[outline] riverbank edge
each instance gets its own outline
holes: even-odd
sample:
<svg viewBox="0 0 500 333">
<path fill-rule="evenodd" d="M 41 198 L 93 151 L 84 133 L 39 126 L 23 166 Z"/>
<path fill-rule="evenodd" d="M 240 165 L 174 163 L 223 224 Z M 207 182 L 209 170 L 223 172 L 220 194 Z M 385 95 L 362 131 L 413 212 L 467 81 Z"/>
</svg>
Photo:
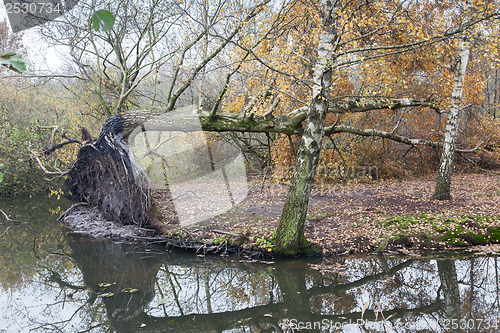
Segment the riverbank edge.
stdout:
<svg viewBox="0 0 500 333">
<path fill-rule="evenodd" d="M 356 237 L 346 240 L 349 246 L 339 246 L 332 250 L 318 253 L 310 252 L 309 255 L 327 256 L 335 256 L 359 254 L 417 254 L 432 251 L 449 251 L 473 249 L 475 251 L 484 251 L 494 254 L 500 254 L 500 227 L 481 225 L 475 231 L 469 230 L 471 217 L 444 220 L 448 227 L 434 226 L 435 230 L 430 232 L 411 233 L 407 231 L 405 223 L 415 223 L 415 216 L 405 216 L 403 217 L 388 217 L 387 221 L 391 221 L 395 219 L 403 222 L 399 228 L 392 228 L 393 236 L 385 238 L 381 243 L 371 243 L 365 238 Z M 272 251 L 272 241 L 260 235 L 239 234 L 235 232 L 226 232 L 219 230 L 211 230 L 216 235 L 211 242 L 205 239 L 195 239 L 191 240 L 201 245 L 190 248 L 213 247 L 217 249 L 216 254 L 222 248 L 228 249 L 231 254 L 251 253 L 255 256 L 270 257 L 285 257 Z M 189 237 L 189 232 L 182 230 L 171 231 L 166 237 L 171 242 L 180 242 L 180 248 L 186 248 L 182 242 Z M 488 217 L 475 217 L 479 220 L 492 220 Z M 493 220 L 500 220 L 500 216 L 496 216 Z M 312 242 L 312 246 L 318 245 Z M 427 216 L 431 221 L 433 219 Z"/>
<path fill-rule="evenodd" d="M 242 246 L 238 246 L 229 242 L 208 242 L 201 240 L 188 237 L 180 231 L 172 233 L 168 235 L 158 232 L 158 229 L 151 226 L 141 227 L 134 225 L 124 225 L 103 218 L 101 213 L 96 207 L 89 207 L 85 204 L 80 203 L 73 205 L 68 209 L 57 219 L 71 234 L 96 239 L 108 240 L 119 243 L 130 244 L 135 244 L 149 246 L 163 246 L 167 249 L 174 248 L 192 251 L 199 255 L 214 254 L 227 255 L 231 254 L 236 255 L 240 255 L 251 258 L 268 258 L 269 254 L 259 250 L 246 249 Z"/>
<path fill-rule="evenodd" d="M 273 253 L 271 242 L 260 235 L 247 235 L 217 230 L 210 230 L 215 236 L 212 241 L 195 237 L 185 228 L 170 229 L 167 233 L 158 232 L 158 228 L 152 227 L 142 228 L 132 225 L 124 226 L 112 221 L 102 219 L 101 214 L 96 209 L 77 204 L 68 209 L 58 220 L 67 228 L 70 233 L 97 239 L 107 239 L 119 243 L 163 246 L 168 249 L 173 248 L 191 251 L 198 255 L 214 254 L 223 255 L 237 255 L 249 258 L 267 259 L 284 256 Z M 335 251 L 314 254 L 323 257 L 358 254 L 417 254 L 433 251 L 443 252 L 447 251 L 466 250 L 485 252 L 492 254 L 500 254 L 500 227 L 483 226 L 478 233 L 468 231 L 464 228 L 464 224 L 470 225 L 470 219 L 446 220 L 448 228 L 437 227 L 439 231 L 433 237 L 426 233 L 412 234 L 407 232 L 407 224 L 419 221 L 413 216 L 387 218 L 388 222 L 398 221 L 399 227 L 394 229 L 394 237 L 387 238 L 383 243 L 368 243 L 363 239 L 354 239 L 350 241 L 359 245 L 348 249 L 340 247 Z M 427 220 L 432 221 L 432 217 L 424 216 Z M 485 216 L 484 220 L 491 220 Z"/>
</svg>

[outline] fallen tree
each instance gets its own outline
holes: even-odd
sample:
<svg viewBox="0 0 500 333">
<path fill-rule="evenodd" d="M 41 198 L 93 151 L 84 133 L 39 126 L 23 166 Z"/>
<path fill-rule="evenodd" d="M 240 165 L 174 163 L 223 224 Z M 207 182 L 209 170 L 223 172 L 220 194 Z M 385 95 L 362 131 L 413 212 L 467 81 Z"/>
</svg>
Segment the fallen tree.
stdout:
<svg viewBox="0 0 500 333">
<path fill-rule="evenodd" d="M 186 119 L 184 127 L 178 117 L 175 123 L 167 121 L 172 117 L 160 117 L 169 112 L 175 113 L 178 111 L 156 110 L 136 110 L 110 117 L 104 122 L 96 139 L 81 146 L 77 159 L 70 171 L 66 173 L 66 184 L 71 198 L 78 202 L 85 202 L 101 210 L 104 218 L 116 221 L 126 225 L 133 224 L 140 226 L 148 224 L 151 201 L 148 177 L 131 152 L 127 142 L 131 133 L 136 129 L 142 130 L 147 122 L 147 130 L 164 131 L 197 131 L 198 127 L 190 127 L 189 124 L 192 119 L 192 112 Z M 199 116 L 201 127 L 204 131 L 219 132 L 245 132 L 276 133 L 302 135 L 307 111 L 302 108 L 283 116 L 247 114 L 244 118 L 239 114 L 218 113 L 212 116 L 208 111 L 200 111 Z M 394 109 L 410 107 L 433 107 L 433 101 L 426 99 L 393 99 L 384 101 L 371 101 L 364 103 L 347 103 L 331 104 L 327 113 L 340 113 L 351 112 L 349 106 L 355 112 L 364 112 L 385 109 Z M 443 143 L 426 140 L 408 138 L 388 132 L 378 130 L 360 129 L 343 125 L 334 125 L 325 128 L 325 135 L 340 133 L 350 133 L 359 135 L 384 137 L 407 145 L 424 145 L 434 147 L 441 147 Z M 80 142 L 76 140 L 65 140 L 66 144 Z M 63 147 L 60 145 L 50 151 Z M 463 150 L 469 152 L 474 150 Z"/>
</svg>

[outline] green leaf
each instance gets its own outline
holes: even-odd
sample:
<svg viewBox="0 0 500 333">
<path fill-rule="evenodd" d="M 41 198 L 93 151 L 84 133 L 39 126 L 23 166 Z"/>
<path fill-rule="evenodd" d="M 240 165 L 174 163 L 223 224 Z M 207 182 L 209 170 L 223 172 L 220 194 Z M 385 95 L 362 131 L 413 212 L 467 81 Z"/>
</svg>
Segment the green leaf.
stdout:
<svg viewBox="0 0 500 333">
<path fill-rule="evenodd" d="M 115 22 L 115 17 L 110 11 L 106 10 L 99 10 L 93 13 L 91 20 L 93 28 L 97 31 L 99 31 L 101 27 L 101 22 L 102 24 L 102 31 L 106 31 L 110 30 L 113 26 Z"/>
<path fill-rule="evenodd" d="M 104 293 L 100 295 L 101 297 L 106 298 L 111 297 L 115 295 L 113 292 L 106 292 L 108 293 Z"/>
<path fill-rule="evenodd" d="M 26 70 L 26 64 L 20 55 L 18 55 L 12 52 L 3 52 L 5 53 L 0 53 L 0 64 L 5 66 L 11 69 L 12 70 L 20 73 Z"/>
</svg>

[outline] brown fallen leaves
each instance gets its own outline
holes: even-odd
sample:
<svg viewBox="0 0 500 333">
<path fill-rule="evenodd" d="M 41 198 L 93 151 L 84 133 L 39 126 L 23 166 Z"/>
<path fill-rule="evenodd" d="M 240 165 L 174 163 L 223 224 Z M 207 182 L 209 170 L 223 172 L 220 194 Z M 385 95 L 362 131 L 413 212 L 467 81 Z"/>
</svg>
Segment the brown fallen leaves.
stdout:
<svg viewBox="0 0 500 333">
<path fill-rule="evenodd" d="M 476 224 L 476 218 L 482 220 L 486 218 L 490 227 L 500 227 L 500 176 L 487 174 L 457 174 L 452 177 L 452 201 L 439 201 L 430 199 L 434 189 L 434 179 L 430 177 L 415 178 L 402 180 L 384 180 L 367 183 L 326 186 L 314 189 L 310 201 L 305 230 L 306 237 L 311 241 L 323 247 L 325 254 L 365 253 L 380 250 L 389 250 L 409 248 L 448 248 L 454 246 L 452 242 L 443 242 L 439 237 L 449 230 L 460 228 L 464 230 L 480 231 L 483 226 Z M 177 226 L 194 238 L 209 242 L 213 241 L 217 236 L 213 229 L 251 236 L 270 237 L 276 228 L 287 191 L 286 185 L 273 184 L 267 183 L 263 190 L 259 181 L 250 182 L 250 192 L 246 199 L 230 211 L 204 222 L 184 228 Z M 463 242 L 455 245 L 468 245 Z M 161 194 L 156 197 L 161 200 Z"/>
</svg>

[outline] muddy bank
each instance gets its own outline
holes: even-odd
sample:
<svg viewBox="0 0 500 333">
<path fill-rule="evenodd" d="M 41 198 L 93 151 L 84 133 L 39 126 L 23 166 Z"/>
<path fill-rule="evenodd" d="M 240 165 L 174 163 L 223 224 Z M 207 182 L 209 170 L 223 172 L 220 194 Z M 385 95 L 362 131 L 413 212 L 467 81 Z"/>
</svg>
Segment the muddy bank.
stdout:
<svg viewBox="0 0 500 333">
<path fill-rule="evenodd" d="M 261 258 L 267 255 L 259 251 L 255 251 L 243 248 L 234 244 L 225 243 L 209 242 L 194 238 L 189 233 L 182 230 L 177 230 L 171 233 L 163 233 L 153 226 L 141 227 L 134 225 L 123 225 L 113 221 L 107 220 L 97 208 L 79 204 L 73 206 L 61 215 L 58 219 L 67 229 L 70 233 L 87 237 L 99 239 L 108 239 L 120 243 L 164 246 L 167 250 L 170 248 L 177 248 L 194 251 L 195 253 L 204 255 L 208 253 L 227 255 L 231 254 L 242 255 L 252 258 Z"/>
<path fill-rule="evenodd" d="M 57 219 L 64 224 L 71 233 L 87 236 L 93 238 L 104 238 L 127 242 L 136 242 L 160 240 L 164 239 L 155 230 L 151 229 L 138 227 L 137 225 L 123 225 L 116 222 L 105 219 L 102 213 L 97 208 L 84 205 L 74 205 Z"/>
</svg>

